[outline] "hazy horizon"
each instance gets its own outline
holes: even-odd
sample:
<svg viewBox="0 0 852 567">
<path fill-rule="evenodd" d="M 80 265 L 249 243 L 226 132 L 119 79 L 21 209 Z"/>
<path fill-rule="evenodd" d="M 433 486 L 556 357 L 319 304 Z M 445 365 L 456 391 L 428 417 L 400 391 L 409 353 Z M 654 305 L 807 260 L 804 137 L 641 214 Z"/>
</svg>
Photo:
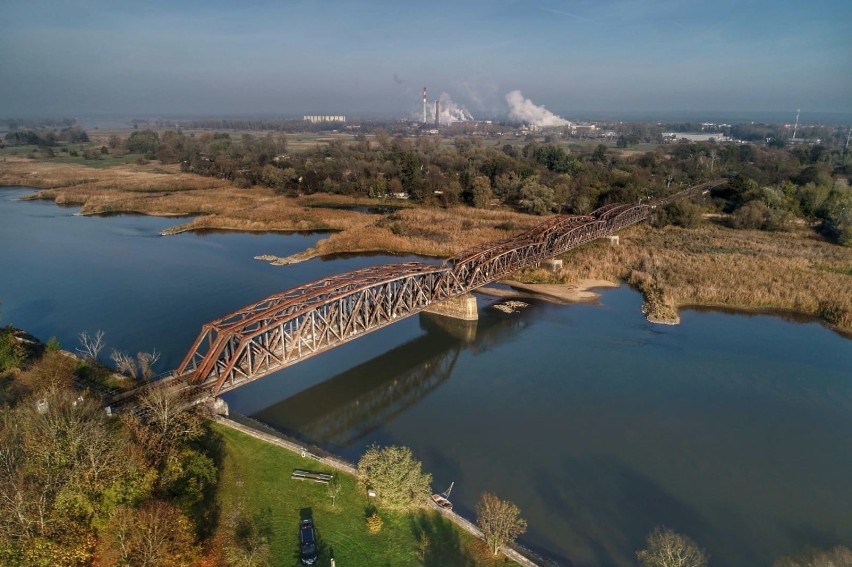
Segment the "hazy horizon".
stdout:
<svg viewBox="0 0 852 567">
<path fill-rule="evenodd" d="M 833 0 L 799 3 L 725 0 L 715 3 L 686 3 L 673 0 L 554 1 L 482 0 L 460 3 L 441 0 L 417 6 L 385 1 L 343 1 L 247 2 L 236 6 L 220 1 L 114 3 L 98 0 L 75 2 L 56 0 L 0 5 L 0 20 L 7 24 L 0 38 L 0 116 L 299 116 L 303 114 L 344 114 L 356 117 L 415 117 L 422 111 L 422 87 L 427 86 L 430 105 L 440 94 L 478 118 L 505 116 L 510 112 L 509 94 L 519 89 L 530 103 L 574 120 L 588 114 L 778 113 L 793 121 L 797 107 L 806 116 L 852 114 L 852 40 L 848 34 L 852 4 Z"/>
</svg>

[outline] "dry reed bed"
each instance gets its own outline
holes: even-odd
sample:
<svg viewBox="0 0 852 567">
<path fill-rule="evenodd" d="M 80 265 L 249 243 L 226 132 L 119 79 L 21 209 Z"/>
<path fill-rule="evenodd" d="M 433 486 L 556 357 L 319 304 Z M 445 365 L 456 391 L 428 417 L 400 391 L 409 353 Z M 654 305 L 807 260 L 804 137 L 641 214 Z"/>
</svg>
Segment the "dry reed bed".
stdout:
<svg viewBox="0 0 852 567">
<path fill-rule="evenodd" d="M 336 232 L 299 256 L 306 257 L 347 252 L 381 252 L 435 256 L 449 256 L 475 244 L 508 236 L 535 224 L 538 219 L 507 211 L 476 210 L 462 208 L 445 211 L 433 209 L 404 208 L 388 217 L 364 214 L 339 208 L 323 208 L 317 205 L 379 205 L 388 203 L 379 200 L 330 195 L 313 195 L 295 199 L 285 198 L 266 188 L 237 189 L 226 181 L 180 172 L 178 166 L 156 164 L 120 166 L 107 169 L 94 169 L 79 165 L 34 161 L 21 158 L 8 158 L 0 168 L 0 183 L 35 186 L 43 189 L 35 197 L 54 200 L 57 204 L 81 206 L 82 214 L 127 212 L 158 215 L 196 215 L 194 219 L 164 231 L 169 234 L 192 230 L 216 229 L 248 231 L 297 231 L 328 230 Z M 411 204 L 393 202 L 394 206 Z"/>
<path fill-rule="evenodd" d="M 852 250 L 827 243 L 807 230 L 779 233 L 733 230 L 706 224 L 698 229 L 687 230 L 670 227 L 660 230 L 645 226 L 635 227 L 623 232 L 620 247 L 595 243 L 564 255 L 564 268 L 571 278 L 596 278 L 627 281 L 641 290 L 645 296 L 650 314 L 669 319 L 675 316 L 678 307 L 692 305 L 722 306 L 746 309 L 787 310 L 815 315 L 841 330 L 852 331 Z"/>
<path fill-rule="evenodd" d="M 287 258 L 274 259 L 273 264 L 287 264 L 315 257 L 354 252 L 381 252 L 395 254 L 414 254 L 442 258 L 451 256 L 478 244 L 508 237 L 533 226 L 542 219 L 503 210 L 485 210 L 465 208 L 441 209 L 407 208 L 385 217 L 373 215 L 360 215 L 363 220 L 361 224 L 353 225 L 318 242 L 314 247 Z M 262 259 L 271 259 L 275 257 L 266 256 Z"/>
</svg>

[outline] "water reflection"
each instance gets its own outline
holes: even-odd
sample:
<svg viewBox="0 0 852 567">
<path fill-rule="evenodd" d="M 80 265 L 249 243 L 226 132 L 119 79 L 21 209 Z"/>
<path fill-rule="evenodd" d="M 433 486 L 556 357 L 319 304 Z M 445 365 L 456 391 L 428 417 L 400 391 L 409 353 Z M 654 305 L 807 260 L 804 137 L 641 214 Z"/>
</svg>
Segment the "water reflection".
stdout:
<svg viewBox="0 0 852 567">
<path fill-rule="evenodd" d="M 503 341 L 513 336 L 527 325 L 531 312 L 510 314 L 486 314 L 481 321 L 463 321 L 426 313 L 419 314 L 419 326 L 426 334 L 281 401 L 257 413 L 253 417 L 295 437 L 304 439 L 333 451 L 338 451 L 354 444 L 425 398 L 450 377 L 461 352 L 466 349 L 474 353 L 483 353 Z"/>
</svg>

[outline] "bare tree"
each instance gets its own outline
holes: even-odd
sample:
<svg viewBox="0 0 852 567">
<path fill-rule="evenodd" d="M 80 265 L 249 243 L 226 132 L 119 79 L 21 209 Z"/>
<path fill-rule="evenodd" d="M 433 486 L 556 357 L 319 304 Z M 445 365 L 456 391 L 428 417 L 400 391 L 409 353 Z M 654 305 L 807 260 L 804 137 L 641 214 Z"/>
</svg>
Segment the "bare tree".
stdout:
<svg viewBox="0 0 852 567">
<path fill-rule="evenodd" d="M 197 558 L 199 551 L 193 542 L 191 525 L 175 506 L 155 499 L 138 509 L 120 507 L 112 518 L 111 527 L 107 532 L 103 544 L 102 555 L 110 562 L 151 567 L 162 565 L 173 565 L 178 566 L 191 565 Z"/>
<path fill-rule="evenodd" d="M 138 365 L 142 375 L 143 379 L 150 381 L 154 376 L 153 366 L 160 358 L 161 354 L 154 349 L 151 353 L 141 352 L 137 353 L 137 357 Z"/>
<path fill-rule="evenodd" d="M 82 331 L 77 335 L 81 346 L 76 350 L 86 359 L 92 361 L 97 360 L 99 354 L 105 345 L 104 339 L 105 333 L 101 330 L 97 330 L 94 336 L 90 336 L 87 331 Z"/>
<path fill-rule="evenodd" d="M 148 416 L 148 423 L 147 428 L 155 434 L 157 442 L 162 444 L 165 449 L 174 446 L 175 442 L 186 441 L 198 438 L 203 432 L 203 418 L 199 413 L 201 406 L 187 407 L 186 400 L 181 397 L 180 385 L 156 383 L 147 388 L 145 392 L 139 397 L 139 404 L 146 412 Z"/>
<path fill-rule="evenodd" d="M 503 501 L 493 494 L 486 492 L 481 495 L 480 500 L 476 507 L 477 513 L 477 523 L 483 532 L 486 544 L 493 554 L 497 555 L 501 548 L 511 542 L 526 531 L 527 522 L 519 517 L 520 511 L 516 505 L 509 501 Z"/>
<path fill-rule="evenodd" d="M 773 563 L 773 567 L 852 567 L 852 549 L 842 546 L 837 546 L 829 550 L 809 549 L 793 555 L 780 558 Z"/>
<path fill-rule="evenodd" d="M 334 507 L 336 499 L 339 496 L 342 489 L 342 485 L 339 480 L 339 475 L 334 475 L 327 485 L 327 494 L 332 502 L 332 507 Z"/>
<path fill-rule="evenodd" d="M 636 553 L 642 567 L 706 567 L 708 562 L 707 556 L 691 538 L 677 533 L 670 529 L 657 526 L 648 536 L 646 542 L 646 548 Z"/>
<path fill-rule="evenodd" d="M 127 375 L 135 379 L 138 379 L 138 372 L 136 362 L 131 355 L 115 350 L 113 350 L 110 356 L 110 358 L 119 372 Z"/>
</svg>

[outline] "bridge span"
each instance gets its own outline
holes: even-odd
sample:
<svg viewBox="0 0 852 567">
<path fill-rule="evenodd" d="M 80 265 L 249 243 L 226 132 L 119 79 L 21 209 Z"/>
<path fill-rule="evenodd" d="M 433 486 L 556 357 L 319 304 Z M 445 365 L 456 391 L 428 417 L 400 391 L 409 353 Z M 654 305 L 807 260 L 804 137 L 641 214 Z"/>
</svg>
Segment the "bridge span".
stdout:
<svg viewBox="0 0 852 567">
<path fill-rule="evenodd" d="M 421 311 L 442 301 L 463 295 L 492 282 L 505 278 L 515 271 L 528 267 L 647 219 L 655 207 L 707 192 L 727 181 L 716 180 L 695 186 L 667 198 L 645 204 L 613 204 L 602 207 L 588 215 L 566 215 L 551 217 L 518 236 L 482 244 L 436 264 L 413 262 L 380 265 L 340 274 L 277 293 L 206 324 L 176 371 L 175 376 L 214 396 L 297 363 Z"/>
</svg>

